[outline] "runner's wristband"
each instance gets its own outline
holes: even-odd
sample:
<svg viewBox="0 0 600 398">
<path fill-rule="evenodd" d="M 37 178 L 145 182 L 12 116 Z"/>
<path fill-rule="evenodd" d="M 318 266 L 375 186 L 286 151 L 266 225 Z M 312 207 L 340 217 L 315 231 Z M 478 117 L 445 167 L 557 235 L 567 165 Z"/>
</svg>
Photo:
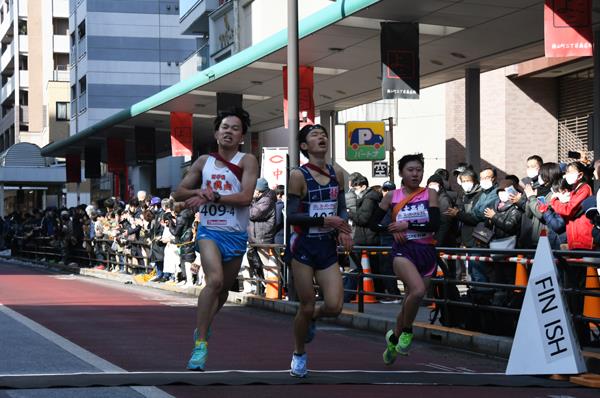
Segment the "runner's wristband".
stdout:
<svg viewBox="0 0 600 398">
<path fill-rule="evenodd" d="M 300 198 L 298 195 L 288 194 L 287 203 L 287 217 L 290 224 L 302 227 L 319 227 L 324 225 L 324 217 L 310 217 L 307 213 L 303 213 L 299 211 L 300 205 Z"/>
<path fill-rule="evenodd" d="M 214 203 L 218 203 L 219 202 L 221 198 L 221 194 L 217 193 L 219 192 L 214 191 L 213 194 L 214 198 L 213 201 Z"/>
</svg>

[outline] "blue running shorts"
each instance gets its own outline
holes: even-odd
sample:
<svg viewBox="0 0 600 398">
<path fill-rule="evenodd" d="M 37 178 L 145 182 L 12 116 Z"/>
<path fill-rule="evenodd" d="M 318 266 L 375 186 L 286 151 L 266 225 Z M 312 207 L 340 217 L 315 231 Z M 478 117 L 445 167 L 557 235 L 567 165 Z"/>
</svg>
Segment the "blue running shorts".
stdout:
<svg viewBox="0 0 600 398">
<path fill-rule="evenodd" d="M 211 240 L 216 244 L 221 254 L 223 262 L 228 262 L 234 258 L 243 256 L 246 252 L 247 248 L 248 234 L 245 232 L 233 232 L 212 230 L 200 225 L 197 230 L 196 239 L 197 241 L 204 240 Z"/>
</svg>

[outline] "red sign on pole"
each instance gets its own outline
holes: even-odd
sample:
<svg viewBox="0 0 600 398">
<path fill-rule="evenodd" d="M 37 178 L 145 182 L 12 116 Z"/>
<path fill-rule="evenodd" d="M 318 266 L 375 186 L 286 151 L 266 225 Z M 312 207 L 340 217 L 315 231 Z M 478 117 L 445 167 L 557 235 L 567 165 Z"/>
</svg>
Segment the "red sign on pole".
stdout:
<svg viewBox="0 0 600 398">
<path fill-rule="evenodd" d="M 315 118 L 315 107 L 313 95 L 314 87 L 314 68 L 311 66 L 299 66 L 299 90 L 298 94 L 299 98 L 299 127 L 301 128 L 307 124 L 314 124 Z M 283 66 L 283 73 L 284 97 L 284 124 L 285 128 L 288 128 L 288 99 L 287 86 L 287 66 Z"/>
<path fill-rule="evenodd" d="M 172 156 L 191 156 L 193 147 L 192 131 L 193 121 L 193 116 L 191 113 L 179 112 L 171 112 L 170 116 L 171 132 L 171 142 Z"/>
<path fill-rule="evenodd" d="M 593 38 L 591 23 L 591 0 L 545 0 L 544 17 L 545 37 L 545 57 L 556 57 L 593 56 L 592 48 Z"/>
<path fill-rule="evenodd" d="M 79 154 L 70 154 L 66 156 L 66 183 L 81 183 L 81 162 Z"/>
</svg>

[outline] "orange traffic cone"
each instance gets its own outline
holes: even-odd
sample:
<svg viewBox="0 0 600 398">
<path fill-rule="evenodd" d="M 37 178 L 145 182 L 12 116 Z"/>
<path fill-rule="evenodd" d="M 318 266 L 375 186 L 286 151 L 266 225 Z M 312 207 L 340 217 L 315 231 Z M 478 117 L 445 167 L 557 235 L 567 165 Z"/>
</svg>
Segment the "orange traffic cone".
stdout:
<svg viewBox="0 0 600 398">
<path fill-rule="evenodd" d="M 594 296 L 589 296 L 585 295 L 584 302 L 583 315 L 587 317 L 596 318 L 600 318 L 600 297 Z M 586 281 L 585 286 L 586 290 L 593 290 L 600 293 L 600 282 L 597 271 L 595 267 L 587 267 L 586 276 Z M 590 328 L 597 326 L 590 322 Z"/>
<path fill-rule="evenodd" d="M 277 262 L 274 256 L 273 250 L 269 250 L 269 259 L 267 267 L 265 267 L 264 271 L 265 279 L 267 280 L 266 284 L 265 293 L 265 297 L 268 299 L 278 299 L 279 282 L 278 275 L 279 271 Z"/>
<path fill-rule="evenodd" d="M 520 262 L 517 262 L 516 264 L 515 283 L 513 283 L 517 286 L 522 286 L 526 287 L 528 283 L 528 275 L 526 265 Z M 518 255 L 517 257 L 520 261 L 523 257 L 522 255 Z M 520 292 L 522 290 L 520 289 L 515 289 L 516 292 Z"/>
<path fill-rule="evenodd" d="M 377 303 L 378 301 L 376 297 L 365 293 L 370 292 L 375 292 L 374 283 L 371 277 L 364 276 L 362 279 L 363 283 L 363 292 L 365 292 L 363 296 L 363 303 Z M 363 274 L 367 275 L 371 274 L 368 252 L 363 249 L 361 257 L 361 265 Z M 352 302 L 357 304 L 358 300 L 358 294 Z"/>
</svg>

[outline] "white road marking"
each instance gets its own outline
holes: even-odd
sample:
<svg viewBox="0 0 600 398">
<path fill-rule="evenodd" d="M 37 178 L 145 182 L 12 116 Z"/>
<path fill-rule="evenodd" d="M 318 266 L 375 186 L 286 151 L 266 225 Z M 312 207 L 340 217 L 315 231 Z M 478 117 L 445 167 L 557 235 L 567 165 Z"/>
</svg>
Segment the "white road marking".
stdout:
<svg viewBox="0 0 600 398">
<path fill-rule="evenodd" d="M 36 322 L 5 306 L 0 302 L 0 311 L 56 345 L 71 354 L 102 371 L 102 373 L 127 373 L 127 371 L 111 363 L 75 344 L 61 336 L 55 333 Z M 173 396 L 155 387 L 130 387 L 147 398 L 173 398 Z"/>
</svg>

